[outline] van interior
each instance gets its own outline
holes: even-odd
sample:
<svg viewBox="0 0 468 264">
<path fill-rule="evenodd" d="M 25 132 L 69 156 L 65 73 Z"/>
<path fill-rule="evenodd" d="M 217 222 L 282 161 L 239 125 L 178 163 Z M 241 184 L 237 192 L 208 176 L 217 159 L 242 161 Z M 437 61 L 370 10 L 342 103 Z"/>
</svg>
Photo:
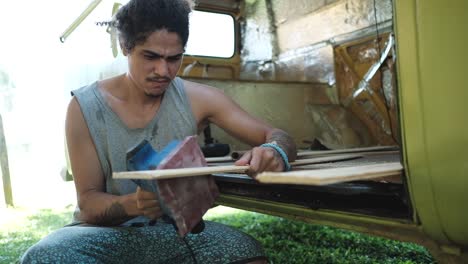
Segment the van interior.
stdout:
<svg viewBox="0 0 468 264">
<path fill-rule="evenodd" d="M 198 1 L 196 16 L 215 15 L 228 21 L 225 25 L 232 30 L 210 28 L 224 23 L 211 22 L 202 26 L 204 35 L 199 41 L 218 42 L 214 46 L 230 47 L 229 50 L 210 55 L 216 49 L 212 47 L 205 50 L 191 50 L 189 45 L 179 75 L 184 78 L 216 87 L 222 90 L 250 113 L 291 134 L 299 149 L 298 164 L 293 165 L 293 171 L 318 175 L 330 168 L 346 168 L 351 174 L 332 182 L 305 184 L 293 181 L 279 184 L 264 184 L 240 174 L 215 174 L 216 180 L 224 197 L 239 197 L 256 201 L 266 201 L 284 205 L 361 214 L 372 216 L 408 220 L 412 217 L 401 161 L 397 95 L 398 89 L 396 62 L 392 4 L 391 0 L 311 1 L 298 0 L 290 1 L 238 1 L 234 0 L 214 1 Z M 199 142 L 204 148 L 221 148 L 228 144 L 230 152 L 223 152 L 224 158 L 214 157 L 217 149 L 212 149 L 207 159 L 212 166 L 232 164 L 234 159 L 230 157 L 249 148 L 215 126 L 206 128 Z M 375 165 L 389 167 L 382 174 L 371 176 L 362 172 L 365 167 Z M 306 160 L 321 158 L 332 161 L 308 164 Z M 252 208 L 250 204 L 247 209 L 266 212 L 261 208 Z M 230 32 L 231 37 L 222 36 L 223 32 Z M 238 203 L 232 204 L 226 202 L 229 206 L 241 207 Z M 231 46 L 221 43 L 233 41 Z"/>
</svg>

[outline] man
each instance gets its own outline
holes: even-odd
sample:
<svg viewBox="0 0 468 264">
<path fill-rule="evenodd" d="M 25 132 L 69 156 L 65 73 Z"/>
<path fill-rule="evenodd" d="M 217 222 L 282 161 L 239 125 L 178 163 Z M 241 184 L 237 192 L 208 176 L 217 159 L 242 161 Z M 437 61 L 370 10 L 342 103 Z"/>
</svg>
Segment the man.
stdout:
<svg viewBox="0 0 468 264">
<path fill-rule="evenodd" d="M 264 171 L 282 171 L 288 168 L 288 160 L 295 160 L 296 149 L 292 139 L 283 130 L 275 129 L 246 113 L 234 102 L 217 89 L 204 85 L 179 79 L 176 75 L 180 67 L 188 35 L 189 14 L 192 7 L 188 0 L 133 0 L 120 9 L 112 23 L 117 28 L 123 54 L 128 57 L 128 73 L 98 82 L 76 90 L 68 108 L 66 123 L 66 134 L 68 149 L 78 197 L 78 206 L 73 226 L 63 228 L 51 234 L 27 251 L 22 258 L 23 262 L 132 263 L 266 263 L 266 258 L 259 243 L 249 236 L 233 229 L 216 223 L 207 222 L 204 232 L 197 234 L 190 234 L 184 239 L 178 237 L 172 226 L 159 220 L 162 214 L 160 206 L 154 193 L 142 190 L 129 180 L 112 180 L 112 171 L 126 171 L 126 152 L 144 139 L 148 140 L 158 151 L 170 141 L 199 133 L 211 122 L 237 138 L 255 147 L 236 162 L 237 166 L 250 164 L 249 176 Z M 151 220 L 158 220 L 155 225 L 148 224 Z M 265 146 L 258 146 L 264 143 L 270 143 Z"/>
</svg>

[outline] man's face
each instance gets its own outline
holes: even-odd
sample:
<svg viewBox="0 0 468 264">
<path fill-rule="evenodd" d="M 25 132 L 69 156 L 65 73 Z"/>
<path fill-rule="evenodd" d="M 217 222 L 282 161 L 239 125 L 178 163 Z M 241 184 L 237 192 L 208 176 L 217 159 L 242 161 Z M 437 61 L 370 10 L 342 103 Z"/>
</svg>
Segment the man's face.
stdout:
<svg viewBox="0 0 468 264">
<path fill-rule="evenodd" d="M 176 75 L 180 67 L 182 61 L 184 50 L 179 35 L 164 29 L 152 33 L 143 44 L 137 45 L 128 53 L 129 77 L 137 87 L 149 96 L 158 96 L 162 95 Z"/>
</svg>

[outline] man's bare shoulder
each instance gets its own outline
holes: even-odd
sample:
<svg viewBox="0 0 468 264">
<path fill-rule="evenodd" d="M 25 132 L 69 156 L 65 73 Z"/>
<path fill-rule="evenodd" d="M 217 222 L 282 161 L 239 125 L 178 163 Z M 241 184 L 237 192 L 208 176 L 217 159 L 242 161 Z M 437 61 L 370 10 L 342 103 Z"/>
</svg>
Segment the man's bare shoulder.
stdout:
<svg viewBox="0 0 468 264">
<path fill-rule="evenodd" d="M 224 94 L 222 90 L 205 84 L 184 80 L 183 79 L 185 90 L 191 103 L 193 111 L 198 121 L 201 122 L 216 115 L 222 114 L 224 112 L 234 111 L 233 108 L 235 106 L 230 98 Z"/>
<path fill-rule="evenodd" d="M 219 89 L 205 84 L 184 80 L 183 79 L 185 89 L 189 96 L 198 98 L 203 99 L 203 98 L 210 99 L 213 97 L 219 97 L 219 96 L 223 97 L 225 96 L 222 90 Z"/>
<path fill-rule="evenodd" d="M 81 107 L 76 97 L 74 95 L 70 100 L 68 105 L 66 118 L 66 122 L 73 121 L 82 120 L 83 118 Z"/>
</svg>

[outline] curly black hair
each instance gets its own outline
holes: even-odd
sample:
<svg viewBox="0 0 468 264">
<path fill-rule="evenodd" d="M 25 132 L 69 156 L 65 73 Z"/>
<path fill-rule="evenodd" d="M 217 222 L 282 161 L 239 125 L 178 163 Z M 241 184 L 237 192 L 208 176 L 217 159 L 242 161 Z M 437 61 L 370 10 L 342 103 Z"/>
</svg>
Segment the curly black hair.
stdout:
<svg viewBox="0 0 468 264">
<path fill-rule="evenodd" d="M 189 36 L 189 15 L 193 7 L 193 2 L 190 0 L 131 0 L 129 3 L 120 8 L 112 22 L 111 26 L 113 26 L 118 30 L 121 43 L 126 50 L 130 51 L 137 45 L 145 42 L 148 36 L 155 31 L 163 29 L 178 34 L 182 42 L 183 47 L 185 47 Z"/>
</svg>

